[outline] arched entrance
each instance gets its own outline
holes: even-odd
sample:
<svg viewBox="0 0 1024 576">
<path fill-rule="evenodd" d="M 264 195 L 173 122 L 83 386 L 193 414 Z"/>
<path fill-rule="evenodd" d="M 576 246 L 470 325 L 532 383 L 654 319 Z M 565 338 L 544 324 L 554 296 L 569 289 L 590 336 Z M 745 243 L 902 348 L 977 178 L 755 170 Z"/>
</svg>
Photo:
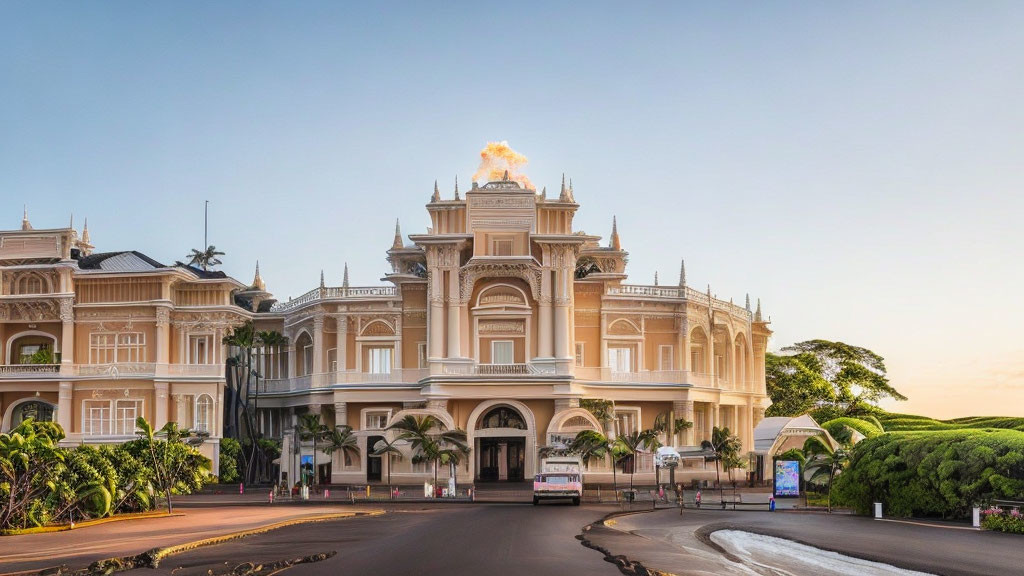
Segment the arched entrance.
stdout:
<svg viewBox="0 0 1024 576">
<path fill-rule="evenodd" d="M 511 401 L 491 401 L 483 403 L 474 410 L 469 419 L 470 429 L 468 433 L 475 455 L 475 479 L 482 482 L 495 481 L 520 482 L 534 475 L 536 452 L 535 422 L 532 412 L 521 402 Z"/>
<path fill-rule="evenodd" d="M 3 419 L 3 430 L 8 431 L 18 426 L 24 421 L 30 419 L 40 422 L 49 422 L 56 421 L 57 406 L 43 400 L 36 398 L 31 398 L 15 402 L 9 407 Z"/>
</svg>

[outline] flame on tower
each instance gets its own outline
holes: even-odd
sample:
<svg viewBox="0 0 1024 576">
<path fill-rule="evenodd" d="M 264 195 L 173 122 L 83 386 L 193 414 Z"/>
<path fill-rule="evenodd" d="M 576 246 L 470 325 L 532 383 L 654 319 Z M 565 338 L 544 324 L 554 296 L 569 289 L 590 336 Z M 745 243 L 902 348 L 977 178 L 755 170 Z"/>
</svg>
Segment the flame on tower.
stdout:
<svg viewBox="0 0 1024 576">
<path fill-rule="evenodd" d="M 500 142 L 489 142 L 480 152 L 481 159 L 478 169 L 474 175 L 472 180 L 485 182 L 502 180 L 506 171 L 508 172 L 508 179 L 517 182 L 526 189 L 535 190 L 534 186 L 528 177 L 520 171 L 528 162 L 528 158 L 512 149 L 505 140 Z"/>
</svg>

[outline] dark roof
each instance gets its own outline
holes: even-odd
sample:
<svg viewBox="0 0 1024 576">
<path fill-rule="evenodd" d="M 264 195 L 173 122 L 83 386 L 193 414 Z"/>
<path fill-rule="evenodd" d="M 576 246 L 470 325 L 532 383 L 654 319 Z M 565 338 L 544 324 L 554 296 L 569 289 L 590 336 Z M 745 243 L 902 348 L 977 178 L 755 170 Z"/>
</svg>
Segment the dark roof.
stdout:
<svg viewBox="0 0 1024 576">
<path fill-rule="evenodd" d="M 218 271 L 204 270 L 194 266 L 180 262 L 176 262 L 175 267 L 181 268 L 193 273 L 202 279 L 222 279 L 229 278 L 224 271 Z"/>
<path fill-rule="evenodd" d="M 119 251 L 115 252 L 94 253 L 88 256 L 82 257 L 77 261 L 80 269 L 90 270 L 95 269 L 99 270 L 104 269 L 108 269 L 103 266 L 104 262 L 112 258 L 119 257 L 123 257 L 128 254 L 133 255 L 137 258 L 136 263 L 141 262 L 149 265 L 152 269 L 159 268 L 166 268 L 166 266 L 147 256 L 137 251 Z"/>
</svg>

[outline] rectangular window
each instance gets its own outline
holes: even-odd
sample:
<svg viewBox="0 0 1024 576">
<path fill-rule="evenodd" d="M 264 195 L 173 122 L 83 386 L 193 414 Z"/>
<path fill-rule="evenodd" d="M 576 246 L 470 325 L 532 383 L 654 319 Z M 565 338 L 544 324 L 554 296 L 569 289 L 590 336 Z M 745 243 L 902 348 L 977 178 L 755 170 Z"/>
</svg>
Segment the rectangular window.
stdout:
<svg viewBox="0 0 1024 576">
<path fill-rule="evenodd" d="M 699 349 L 691 350 L 691 359 L 690 371 L 696 373 L 703 374 L 705 370 L 703 364 L 701 351 Z"/>
<path fill-rule="evenodd" d="M 620 409 L 616 408 L 615 413 L 616 434 L 621 435 L 630 434 L 636 432 L 639 428 L 639 420 L 640 414 L 639 409 Z"/>
<path fill-rule="evenodd" d="M 110 435 L 111 414 L 110 401 L 104 400 L 85 400 L 83 403 L 83 424 L 82 429 L 84 434 L 92 436 Z"/>
<path fill-rule="evenodd" d="M 369 348 L 369 372 L 376 374 L 390 374 L 392 363 L 392 348 Z"/>
<path fill-rule="evenodd" d="M 497 256 L 512 256 L 514 243 L 513 239 L 509 238 L 496 238 L 492 240 L 492 255 Z"/>
<path fill-rule="evenodd" d="M 514 364 L 514 342 L 509 340 L 492 341 L 492 353 L 491 364 Z"/>
<path fill-rule="evenodd" d="M 366 412 L 365 421 L 365 429 L 370 430 L 380 430 L 386 428 L 390 417 L 390 411 L 372 411 Z"/>
<path fill-rule="evenodd" d="M 424 341 L 417 344 L 417 348 L 418 368 L 422 369 L 428 367 L 427 356 L 427 345 Z"/>
<path fill-rule="evenodd" d="M 575 367 L 583 367 L 585 358 L 584 355 L 584 343 L 578 341 L 575 345 Z"/>
<path fill-rule="evenodd" d="M 134 332 L 130 333 L 121 333 L 117 334 L 117 357 L 116 362 L 127 362 L 132 363 L 145 362 L 145 335 L 140 332 Z"/>
<path fill-rule="evenodd" d="M 138 416 L 142 415 L 142 400 L 117 400 L 115 409 L 113 434 L 126 436 L 135 434 L 136 427 L 135 423 Z"/>
<path fill-rule="evenodd" d="M 107 364 L 116 362 L 116 335 L 112 333 L 94 333 L 90 335 L 90 352 L 89 359 L 91 364 Z"/>
<path fill-rule="evenodd" d="M 338 370 L 337 351 L 336 347 L 328 350 L 328 364 L 330 372 L 337 372 Z"/>
<path fill-rule="evenodd" d="M 608 367 L 614 372 L 619 372 L 626 373 L 634 371 L 633 366 L 632 349 L 628 347 L 608 347 Z"/>
<path fill-rule="evenodd" d="M 212 335 L 189 335 L 189 355 L 188 364 L 212 364 L 213 360 L 211 356 L 211 345 Z"/>
<path fill-rule="evenodd" d="M 718 378 L 722 378 L 727 379 L 728 374 L 727 374 L 725 366 L 725 358 L 720 355 L 715 355 L 715 374 Z"/>
<path fill-rule="evenodd" d="M 663 371 L 670 371 L 674 369 L 673 366 L 674 347 L 671 345 L 659 345 L 659 369 Z"/>
<path fill-rule="evenodd" d="M 313 348 L 312 344 L 304 346 L 303 351 L 304 375 L 308 375 L 313 373 Z"/>
</svg>

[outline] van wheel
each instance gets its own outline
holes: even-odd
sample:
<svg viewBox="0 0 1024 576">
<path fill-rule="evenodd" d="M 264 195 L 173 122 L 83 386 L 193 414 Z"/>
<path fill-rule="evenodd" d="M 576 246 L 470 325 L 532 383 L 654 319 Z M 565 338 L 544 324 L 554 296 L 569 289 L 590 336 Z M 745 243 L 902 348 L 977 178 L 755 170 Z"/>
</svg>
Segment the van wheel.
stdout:
<svg viewBox="0 0 1024 576">
<path fill-rule="evenodd" d="M 533 505 L 535 505 L 535 506 L 539 504 L 539 498 L 536 496 L 534 496 L 533 499 Z"/>
<path fill-rule="evenodd" d="M 579 506 L 580 504 L 580 497 L 574 497 L 572 500 L 573 505 L 575 506 Z"/>
</svg>

